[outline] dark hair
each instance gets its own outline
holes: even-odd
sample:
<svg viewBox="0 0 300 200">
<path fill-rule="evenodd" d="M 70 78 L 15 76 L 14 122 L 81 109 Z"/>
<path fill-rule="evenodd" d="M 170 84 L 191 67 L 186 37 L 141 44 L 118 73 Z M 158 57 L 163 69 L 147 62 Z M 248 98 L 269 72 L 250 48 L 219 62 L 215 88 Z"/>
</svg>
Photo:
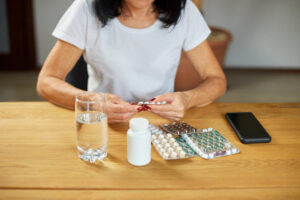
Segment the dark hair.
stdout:
<svg viewBox="0 0 300 200">
<path fill-rule="evenodd" d="M 162 27 L 167 28 L 175 24 L 178 22 L 181 12 L 182 9 L 184 9 L 186 2 L 186 0 L 155 0 L 153 4 L 154 8 L 155 8 L 159 15 L 159 20 L 163 22 L 164 26 Z M 93 5 L 96 15 L 101 22 L 104 27 L 108 22 L 110 20 L 120 15 L 120 10 L 122 10 L 122 0 L 94 0 Z"/>
</svg>

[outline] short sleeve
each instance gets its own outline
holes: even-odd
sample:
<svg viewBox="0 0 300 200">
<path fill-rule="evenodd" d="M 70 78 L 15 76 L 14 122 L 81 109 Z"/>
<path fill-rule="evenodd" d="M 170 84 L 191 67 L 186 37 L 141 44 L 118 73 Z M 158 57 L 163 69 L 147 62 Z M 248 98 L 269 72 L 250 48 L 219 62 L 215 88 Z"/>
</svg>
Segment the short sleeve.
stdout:
<svg viewBox="0 0 300 200">
<path fill-rule="evenodd" d="M 88 8 L 87 4 L 85 0 L 75 0 L 72 4 L 64 14 L 58 23 L 52 34 L 56 38 L 64 41 L 76 46 L 77 47 L 81 49 L 85 49 L 86 43 L 86 37 L 88 14 Z"/>
<path fill-rule="evenodd" d="M 188 51 L 194 48 L 207 39 L 211 32 L 201 13 L 195 5 L 191 0 L 187 0 L 186 7 L 184 11 L 183 18 L 183 19 L 185 23 L 185 37 L 184 41 L 183 48 L 184 51 Z"/>
</svg>

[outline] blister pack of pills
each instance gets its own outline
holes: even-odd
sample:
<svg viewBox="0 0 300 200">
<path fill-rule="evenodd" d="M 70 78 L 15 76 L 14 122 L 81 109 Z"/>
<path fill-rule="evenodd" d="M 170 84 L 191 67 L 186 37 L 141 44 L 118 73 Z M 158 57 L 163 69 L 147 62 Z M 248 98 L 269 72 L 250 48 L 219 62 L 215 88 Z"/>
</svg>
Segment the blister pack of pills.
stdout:
<svg viewBox="0 0 300 200">
<path fill-rule="evenodd" d="M 216 130 L 212 128 L 210 128 L 206 129 L 198 130 L 198 132 L 193 134 L 182 134 L 181 136 L 194 151 L 201 157 L 207 159 L 211 159 L 228 155 L 236 154 L 239 153 L 239 149 L 236 147 L 231 143 L 222 135 Z"/>
<path fill-rule="evenodd" d="M 197 156 L 197 153 L 185 142 L 183 138 L 178 138 L 171 134 L 164 131 L 153 125 L 149 125 L 149 129 L 151 133 L 151 140 L 153 145 L 159 154 L 166 160 L 182 159 Z"/>
<path fill-rule="evenodd" d="M 153 125 L 148 126 L 151 132 L 152 138 L 152 142 L 155 148 L 163 158 L 167 160 L 188 158 L 190 157 L 199 156 L 206 159 L 211 159 L 215 158 L 239 153 L 239 149 L 231 143 L 222 135 L 216 130 L 212 128 L 204 129 L 197 129 L 183 122 L 176 122 L 176 123 L 160 125 L 161 129 Z"/>
<path fill-rule="evenodd" d="M 160 102 L 146 101 L 140 101 L 135 104 L 137 105 L 164 105 L 168 103 L 165 101 L 160 101 L 162 102 L 158 101 Z"/>
<path fill-rule="evenodd" d="M 170 124 L 164 124 L 160 125 L 160 128 L 164 130 L 168 133 L 175 134 L 175 135 L 188 134 L 196 133 L 197 131 L 197 129 L 196 128 L 191 126 L 184 122 L 174 122 Z"/>
<path fill-rule="evenodd" d="M 140 101 L 135 103 L 131 103 L 131 105 L 136 105 L 141 106 L 138 109 L 139 112 L 144 111 L 152 110 L 150 109 L 152 108 L 148 105 L 165 105 L 168 103 L 165 101 L 152 102 L 154 101 L 152 100 L 148 101 Z"/>
</svg>

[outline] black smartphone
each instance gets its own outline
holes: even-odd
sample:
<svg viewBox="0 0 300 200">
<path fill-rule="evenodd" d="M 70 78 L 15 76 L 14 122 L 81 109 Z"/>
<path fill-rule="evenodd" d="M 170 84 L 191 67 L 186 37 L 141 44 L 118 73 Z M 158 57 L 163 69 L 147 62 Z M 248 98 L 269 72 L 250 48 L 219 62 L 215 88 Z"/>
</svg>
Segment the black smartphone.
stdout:
<svg viewBox="0 0 300 200">
<path fill-rule="evenodd" d="M 226 113 L 226 118 L 241 141 L 241 142 L 246 144 L 251 143 L 267 143 L 271 141 L 271 137 L 264 128 L 261 124 L 251 112 L 236 112 L 234 113 Z"/>
</svg>

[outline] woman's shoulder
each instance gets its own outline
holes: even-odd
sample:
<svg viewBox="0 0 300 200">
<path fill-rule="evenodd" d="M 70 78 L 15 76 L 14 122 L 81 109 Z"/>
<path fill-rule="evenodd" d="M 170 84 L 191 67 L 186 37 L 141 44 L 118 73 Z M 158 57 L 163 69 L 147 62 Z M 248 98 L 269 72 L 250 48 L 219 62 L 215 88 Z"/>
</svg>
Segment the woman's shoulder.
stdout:
<svg viewBox="0 0 300 200">
<path fill-rule="evenodd" d="M 192 0 L 186 0 L 186 4 L 185 7 L 182 12 L 183 12 L 182 15 L 184 17 L 189 17 L 189 16 L 194 14 L 196 13 L 200 13 L 199 9 L 197 7 Z"/>
<path fill-rule="evenodd" d="M 203 19 L 203 17 L 201 13 L 197 7 L 192 0 L 186 0 L 186 3 L 184 9 L 182 9 L 182 11 L 178 25 L 179 23 L 180 25 L 178 26 L 188 26 L 189 24 L 193 24 L 193 22 L 201 20 L 200 21 L 204 20 Z"/>
<path fill-rule="evenodd" d="M 75 1 L 80 1 L 80 2 L 84 8 L 88 10 L 89 14 L 93 14 L 94 10 L 93 12 L 93 4 L 94 0 L 77 0 Z"/>
<path fill-rule="evenodd" d="M 73 10 L 69 12 L 73 13 L 72 12 L 75 14 L 69 17 L 73 17 L 81 21 L 85 19 L 86 21 L 87 22 L 91 24 L 96 24 L 101 26 L 101 22 L 98 19 L 95 13 L 94 4 L 94 0 L 75 0 L 70 8 L 69 9 Z"/>
<path fill-rule="evenodd" d="M 93 16 L 94 11 L 93 6 L 93 1 L 95 0 L 75 0 L 73 3 L 73 9 L 83 10 L 84 11 L 91 16 Z"/>
</svg>

